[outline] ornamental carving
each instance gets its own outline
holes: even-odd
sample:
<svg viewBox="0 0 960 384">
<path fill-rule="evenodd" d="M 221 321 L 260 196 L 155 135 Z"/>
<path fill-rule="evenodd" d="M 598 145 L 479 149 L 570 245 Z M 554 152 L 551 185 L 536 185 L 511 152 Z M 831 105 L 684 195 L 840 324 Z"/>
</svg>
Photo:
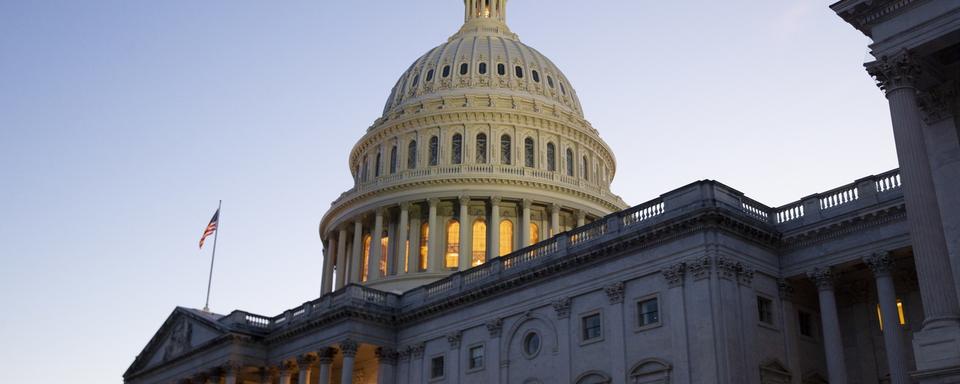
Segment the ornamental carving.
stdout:
<svg viewBox="0 0 960 384">
<path fill-rule="evenodd" d="M 812 270 L 807 272 L 807 276 L 812 280 L 819 290 L 832 290 L 833 288 L 834 281 L 831 269 L 828 267 L 824 268 L 815 268 Z"/>
<path fill-rule="evenodd" d="M 499 337 L 503 326 L 503 322 L 501 318 L 496 318 L 486 322 L 486 327 L 491 337 Z"/>
<path fill-rule="evenodd" d="M 564 319 L 569 317 L 572 303 L 572 299 L 568 297 L 563 297 L 553 302 L 552 305 L 556 313 L 558 319 Z"/>
<path fill-rule="evenodd" d="M 709 277 L 709 273 L 711 269 L 712 261 L 709 256 L 703 256 L 688 263 L 687 268 L 691 273 L 695 280 L 698 280 Z"/>
<path fill-rule="evenodd" d="M 307 354 L 308 355 L 302 355 L 297 358 L 297 364 L 301 369 L 305 369 L 314 364 L 317 360 L 316 356 Z"/>
<path fill-rule="evenodd" d="M 755 271 L 754 269 L 741 263 L 738 263 L 738 268 L 737 279 L 739 284 L 746 286 L 751 286 Z"/>
<path fill-rule="evenodd" d="M 739 269 L 739 264 L 731 260 L 720 256 L 717 260 L 717 268 L 716 268 L 718 277 L 724 279 L 733 280 L 736 276 Z"/>
<path fill-rule="evenodd" d="M 885 276 L 890 275 L 894 267 L 894 262 L 889 252 L 877 252 L 863 258 L 864 263 L 867 265 L 876 276 Z"/>
<path fill-rule="evenodd" d="M 456 349 L 460 347 L 460 345 L 462 338 L 462 332 L 460 331 L 456 331 L 447 335 L 447 340 L 450 345 L 451 350 L 452 349 Z"/>
<path fill-rule="evenodd" d="M 375 355 L 378 361 L 378 362 L 390 365 L 395 365 L 399 357 L 399 355 L 394 348 L 386 347 L 378 347 L 375 351 Z"/>
<path fill-rule="evenodd" d="M 892 57 L 886 56 L 866 65 L 867 72 L 875 79 L 878 87 L 882 90 L 888 93 L 900 88 L 907 87 L 914 87 L 917 80 L 922 73 L 921 67 L 909 51 L 904 50 L 900 53 Z"/>
<path fill-rule="evenodd" d="M 686 272 L 686 263 L 681 262 L 670 265 L 663 270 L 661 272 L 665 280 L 670 287 L 682 286 Z"/>
<path fill-rule="evenodd" d="M 320 364 L 331 364 L 337 352 L 337 349 L 332 347 L 324 348 L 318 351 L 318 360 Z"/>
<path fill-rule="evenodd" d="M 421 342 L 410 347 L 411 349 L 411 356 L 416 359 L 418 359 L 422 358 L 425 350 L 425 343 Z"/>
<path fill-rule="evenodd" d="M 355 357 L 358 349 L 358 345 L 356 341 L 348 338 L 340 343 L 340 348 L 342 352 L 345 357 Z"/>
<path fill-rule="evenodd" d="M 918 107 L 926 124 L 931 125 L 948 118 L 954 115 L 954 109 L 958 92 L 956 83 L 951 81 L 931 89 L 919 92 L 917 101 Z"/>
<path fill-rule="evenodd" d="M 235 375 L 239 373 L 244 365 L 239 362 L 230 360 L 226 362 L 220 366 L 222 371 L 229 375 Z"/>
<path fill-rule="evenodd" d="M 281 376 L 285 375 L 289 375 L 296 371 L 297 366 L 296 365 L 293 361 L 286 360 L 288 361 L 283 361 L 280 366 L 280 374 Z"/>
<path fill-rule="evenodd" d="M 623 302 L 625 293 L 625 284 L 622 282 L 617 282 L 617 283 L 606 286 L 604 290 L 608 298 L 610 304 L 619 304 Z"/>
</svg>

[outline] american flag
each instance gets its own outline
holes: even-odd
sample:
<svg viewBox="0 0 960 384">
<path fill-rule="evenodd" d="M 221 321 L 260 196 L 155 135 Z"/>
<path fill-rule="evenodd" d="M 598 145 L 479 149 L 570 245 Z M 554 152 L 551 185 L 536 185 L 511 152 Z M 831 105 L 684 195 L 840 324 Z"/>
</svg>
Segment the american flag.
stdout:
<svg viewBox="0 0 960 384">
<path fill-rule="evenodd" d="M 200 250 L 203 247 L 205 239 L 216 231 L 218 226 L 218 221 L 220 209 L 218 209 L 213 216 L 208 225 L 204 231 L 199 243 Z"/>
</svg>

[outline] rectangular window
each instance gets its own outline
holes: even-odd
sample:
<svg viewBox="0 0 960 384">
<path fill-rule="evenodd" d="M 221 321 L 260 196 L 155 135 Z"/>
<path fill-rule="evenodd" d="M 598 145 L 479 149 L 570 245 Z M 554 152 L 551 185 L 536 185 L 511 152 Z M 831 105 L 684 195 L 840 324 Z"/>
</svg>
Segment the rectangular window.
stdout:
<svg viewBox="0 0 960 384">
<path fill-rule="evenodd" d="M 902 300 L 898 299 L 896 301 L 897 306 L 898 318 L 900 325 L 905 325 L 905 318 Z M 876 307 L 877 309 L 877 313 L 879 325 L 881 332 L 883 329 L 883 325 L 881 309 L 878 303 Z"/>
<path fill-rule="evenodd" d="M 602 335 L 601 317 L 599 313 L 595 313 L 583 317 L 581 321 L 582 327 L 582 341 L 588 341 L 600 338 Z"/>
<path fill-rule="evenodd" d="M 802 311 L 798 311 L 798 323 L 799 333 L 804 336 L 813 337 L 813 321 L 812 314 Z"/>
<path fill-rule="evenodd" d="M 431 379 L 442 378 L 444 375 L 444 356 L 438 356 L 431 359 Z"/>
<path fill-rule="evenodd" d="M 773 325 L 773 305 L 771 300 L 764 297 L 757 296 L 757 301 L 759 321 L 764 324 Z"/>
<path fill-rule="evenodd" d="M 659 314 L 659 304 L 657 298 L 652 298 L 650 299 L 644 300 L 637 303 L 638 323 L 639 328 L 660 323 Z"/>
<path fill-rule="evenodd" d="M 468 369 L 474 370 L 475 369 L 482 369 L 484 366 L 484 349 L 482 345 L 480 346 L 475 346 L 469 349 L 469 358 Z"/>
</svg>

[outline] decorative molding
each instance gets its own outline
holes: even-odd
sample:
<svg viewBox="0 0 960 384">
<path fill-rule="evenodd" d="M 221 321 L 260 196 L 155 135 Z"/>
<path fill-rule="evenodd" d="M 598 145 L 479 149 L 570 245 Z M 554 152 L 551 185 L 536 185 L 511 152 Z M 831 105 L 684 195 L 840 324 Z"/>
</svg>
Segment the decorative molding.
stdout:
<svg viewBox="0 0 960 384">
<path fill-rule="evenodd" d="M 288 376 L 295 372 L 296 372 L 297 368 L 296 364 L 292 361 L 288 360 L 284 360 L 281 364 L 279 368 L 279 374 L 282 376 Z"/>
<path fill-rule="evenodd" d="M 722 279 L 731 280 L 735 279 L 739 269 L 739 264 L 731 260 L 724 257 L 718 257 L 716 263 L 716 269 L 718 277 Z"/>
<path fill-rule="evenodd" d="M 555 310 L 558 319 L 565 319 L 569 317 L 571 309 L 572 299 L 568 297 L 562 297 L 552 302 L 553 309 Z"/>
<path fill-rule="evenodd" d="M 738 263 L 738 268 L 737 279 L 739 284 L 745 286 L 750 287 L 755 274 L 755 270 L 751 267 L 748 266 L 742 263 Z"/>
<path fill-rule="evenodd" d="M 863 258 L 864 262 L 876 276 L 889 276 L 895 267 L 894 260 L 889 252 L 877 252 Z"/>
<path fill-rule="evenodd" d="M 604 290 L 608 298 L 610 304 L 619 304 L 623 302 L 625 294 L 625 284 L 622 282 L 618 282 L 604 287 Z"/>
<path fill-rule="evenodd" d="M 418 359 L 422 358 L 425 350 L 425 343 L 421 342 L 410 347 L 411 349 L 411 356 L 416 359 Z"/>
<path fill-rule="evenodd" d="M 708 277 L 712 266 L 713 260 L 708 256 L 703 256 L 687 263 L 687 268 L 692 274 L 695 280 L 700 280 Z"/>
<path fill-rule="evenodd" d="M 922 69 L 918 62 L 908 50 L 904 50 L 894 56 L 884 56 L 873 62 L 866 64 L 866 69 L 870 76 L 874 78 L 879 88 L 887 93 L 905 87 L 914 88 L 918 79 L 922 73 Z"/>
<path fill-rule="evenodd" d="M 502 330 L 503 324 L 503 320 L 500 318 L 496 318 L 486 322 L 485 324 L 491 338 L 499 337 Z"/>
<path fill-rule="evenodd" d="M 458 349 L 460 346 L 462 338 L 462 331 L 454 331 L 456 332 L 449 333 L 446 337 L 451 349 Z"/>
<path fill-rule="evenodd" d="M 686 272 L 686 262 L 679 262 L 670 265 L 661 271 L 661 275 L 662 274 L 669 287 L 678 287 L 683 285 L 684 279 Z"/>
<path fill-rule="evenodd" d="M 380 364 L 394 365 L 398 362 L 399 355 L 395 349 L 390 347 L 378 347 L 375 351 L 375 355 L 377 359 Z"/>
<path fill-rule="evenodd" d="M 958 91 L 956 83 L 950 81 L 927 90 L 919 91 L 917 100 L 918 108 L 922 114 L 924 122 L 929 126 L 946 119 L 954 116 L 954 109 L 956 105 Z"/>
<path fill-rule="evenodd" d="M 336 348 L 333 347 L 321 348 L 317 353 L 318 355 L 318 360 L 320 364 L 331 364 L 335 357 L 338 351 Z"/>
<path fill-rule="evenodd" d="M 357 342 L 349 338 L 348 338 L 340 343 L 340 349 L 344 357 L 355 357 L 357 353 L 358 347 Z"/>
<path fill-rule="evenodd" d="M 297 357 L 296 361 L 298 366 L 301 370 L 309 368 L 312 365 L 317 362 L 317 357 L 311 354 L 306 354 Z"/>
<path fill-rule="evenodd" d="M 819 290 L 833 290 L 834 284 L 834 278 L 830 267 L 823 268 L 815 268 L 807 272 L 807 276 L 812 280 Z"/>
</svg>

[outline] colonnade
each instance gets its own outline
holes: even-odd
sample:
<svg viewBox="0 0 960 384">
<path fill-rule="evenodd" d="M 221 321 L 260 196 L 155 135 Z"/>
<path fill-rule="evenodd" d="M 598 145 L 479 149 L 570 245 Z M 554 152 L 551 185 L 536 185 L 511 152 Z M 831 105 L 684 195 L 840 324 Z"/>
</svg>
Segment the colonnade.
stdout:
<svg viewBox="0 0 960 384">
<path fill-rule="evenodd" d="M 479 198 L 459 196 L 444 199 L 440 198 L 392 203 L 343 221 L 324 234 L 325 247 L 321 294 L 325 294 L 351 283 L 368 283 L 420 273 L 440 274 L 458 270 L 465 270 L 489 260 L 592 221 L 596 216 L 579 209 L 523 198 L 505 198 L 498 196 Z"/>
</svg>

